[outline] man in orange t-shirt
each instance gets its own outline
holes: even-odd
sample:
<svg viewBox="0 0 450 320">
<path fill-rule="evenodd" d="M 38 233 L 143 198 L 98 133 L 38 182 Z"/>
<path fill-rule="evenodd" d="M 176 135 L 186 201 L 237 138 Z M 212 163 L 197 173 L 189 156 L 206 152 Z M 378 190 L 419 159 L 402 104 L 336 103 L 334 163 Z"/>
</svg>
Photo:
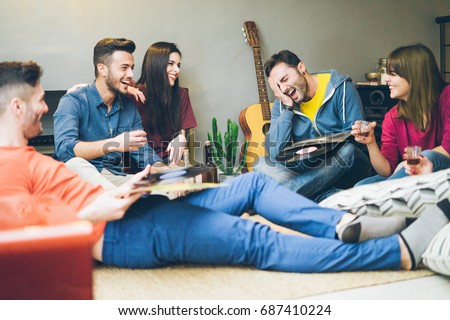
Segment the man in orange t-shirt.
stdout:
<svg viewBox="0 0 450 320">
<path fill-rule="evenodd" d="M 99 186 L 95 187 L 84 181 L 67 169 L 63 163 L 41 155 L 33 148 L 27 146 L 29 139 L 43 133 L 41 118 L 48 110 L 44 97 L 44 92 L 39 80 L 42 72 L 39 66 L 32 62 L 26 63 L 2 63 L 2 78 L 0 82 L 0 103 L 4 104 L 7 108 L 0 108 L 1 125 L 3 134 L 0 138 L 0 170 L 1 174 L 0 193 L 0 212 L 13 214 L 0 214 L 0 229 L 12 228 L 26 225 L 54 223 L 73 221 L 85 217 L 94 223 L 93 244 L 93 257 L 101 261 L 102 241 L 99 241 L 102 237 L 107 220 L 120 218 L 126 210 L 140 195 L 136 194 L 127 197 L 133 182 L 141 179 L 143 175 L 148 173 L 149 168 L 125 185 L 112 191 L 104 192 L 103 188 Z M 96 207 L 103 208 L 100 212 Z M 97 216 L 91 215 L 94 211 Z"/>
<path fill-rule="evenodd" d="M 87 183 L 53 159 L 38 153 L 27 145 L 28 139 L 42 133 L 41 117 L 48 111 L 40 81 L 41 69 L 35 62 L 0 62 L 0 229 L 29 225 L 80 219 L 90 220 L 94 225 L 93 242 L 93 258 L 108 265 L 135 268 L 151 268 L 178 263 L 239 264 L 258 268 L 294 272 L 319 272 L 390 269 L 411 269 L 417 266 L 426 247 L 436 233 L 449 222 L 450 202 L 446 199 L 425 213 L 406 229 L 406 218 L 399 216 L 378 218 L 370 217 L 356 217 L 351 214 L 323 207 L 274 182 L 260 173 L 243 174 L 229 182 L 228 187 L 209 189 L 171 200 L 164 196 L 132 193 L 133 183 L 150 173 L 150 166 L 122 186 L 107 191 Z M 281 234 L 260 223 L 240 218 L 241 213 L 251 209 L 275 223 L 313 236 L 313 238 Z"/>
</svg>

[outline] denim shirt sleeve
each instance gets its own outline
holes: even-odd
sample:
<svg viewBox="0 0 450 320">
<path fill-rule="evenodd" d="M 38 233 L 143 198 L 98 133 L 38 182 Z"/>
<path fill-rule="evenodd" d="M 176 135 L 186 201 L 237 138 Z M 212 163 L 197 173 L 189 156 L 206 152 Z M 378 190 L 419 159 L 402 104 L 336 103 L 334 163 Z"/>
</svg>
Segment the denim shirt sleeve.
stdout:
<svg viewBox="0 0 450 320">
<path fill-rule="evenodd" d="M 152 165 L 156 162 L 162 162 L 162 160 L 157 154 L 150 146 L 147 142 L 144 146 L 135 151 L 131 151 L 130 154 L 142 170 L 148 164 Z M 143 130 L 142 120 L 139 114 L 135 108 L 134 111 L 134 119 L 133 130 Z"/>
<path fill-rule="evenodd" d="M 54 121 L 55 156 L 59 160 L 65 162 L 75 157 L 74 146 L 80 141 L 79 136 L 80 104 L 74 96 L 66 95 L 61 98 L 57 109 L 53 117 Z"/>
</svg>

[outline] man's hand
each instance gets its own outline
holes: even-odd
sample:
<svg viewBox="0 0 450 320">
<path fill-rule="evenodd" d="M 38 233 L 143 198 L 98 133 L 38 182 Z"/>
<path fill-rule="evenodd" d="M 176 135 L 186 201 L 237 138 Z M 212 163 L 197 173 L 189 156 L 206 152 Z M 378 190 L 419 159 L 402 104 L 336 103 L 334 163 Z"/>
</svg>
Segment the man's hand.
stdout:
<svg viewBox="0 0 450 320">
<path fill-rule="evenodd" d="M 78 213 L 78 217 L 84 220 L 88 220 L 94 223 L 96 222 L 117 220 L 122 218 L 128 209 L 141 195 L 140 193 L 129 194 L 129 190 L 124 195 L 123 188 L 118 187 L 118 188 L 111 189 L 106 191 L 98 197 L 89 205 L 83 209 Z"/>
<path fill-rule="evenodd" d="M 127 89 L 128 94 L 134 97 L 136 101 L 140 101 L 139 100 L 143 103 L 145 103 L 146 99 L 144 94 L 137 88 L 130 86 L 128 86 Z"/>
<path fill-rule="evenodd" d="M 135 188 L 134 184 L 150 174 L 151 170 L 151 166 L 148 164 L 143 170 L 133 175 L 133 177 L 126 182 L 125 185 L 128 185 L 132 187 L 130 188 Z"/>
<path fill-rule="evenodd" d="M 144 146 L 147 141 L 146 132 L 142 130 L 134 130 L 136 131 L 125 132 L 119 135 L 112 139 L 113 140 L 108 149 L 109 152 L 120 152 L 135 151 Z"/>
<path fill-rule="evenodd" d="M 181 159 L 187 144 L 187 140 L 185 136 L 181 134 L 180 134 L 172 140 L 169 144 L 166 150 L 167 151 L 169 152 L 169 158 L 170 166 L 177 165 Z"/>
<path fill-rule="evenodd" d="M 287 95 L 283 93 L 278 85 L 273 79 L 269 77 L 268 80 L 268 82 L 270 86 L 274 93 L 275 97 L 279 99 L 283 104 L 283 105 L 290 106 L 294 106 L 294 101 Z"/>
<path fill-rule="evenodd" d="M 135 188 L 134 184 L 150 173 L 150 165 L 147 165 L 145 169 L 133 176 L 130 180 L 118 187 L 106 191 L 98 197 L 89 205 L 83 209 L 78 214 L 79 219 L 88 220 L 94 222 L 117 220 L 122 218 L 128 209 L 142 194 L 138 192 L 132 193 Z"/>
</svg>

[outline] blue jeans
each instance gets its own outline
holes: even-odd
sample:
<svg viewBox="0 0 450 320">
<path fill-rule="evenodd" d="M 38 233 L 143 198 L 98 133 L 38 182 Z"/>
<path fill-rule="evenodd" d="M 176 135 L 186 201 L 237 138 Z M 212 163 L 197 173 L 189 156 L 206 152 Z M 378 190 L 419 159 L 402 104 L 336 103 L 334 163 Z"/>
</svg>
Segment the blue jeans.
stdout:
<svg viewBox="0 0 450 320">
<path fill-rule="evenodd" d="M 268 157 L 260 157 L 253 166 L 254 172 L 261 172 L 265 174 L 286 187 L 306 197 L 318 202 L 343 188 L 347 188 L 351 187 L 358 181 L 370 175 L 371 169 L 370 161 L 362 151 L 352 144 L 348 142 L 340 147 L 335 153 L 327 154 L 323 157 L 317 157 L 314 162 L 309 160 L 290 163 L 274 162 Z"/>
<path fill-rule="evenodd" d="M 450 158 L 438 152 L 431 150 L 426 150 L 420 153 L 427 158 L 432 162 L 433 166 L 433 172 L 445 169 L 450 168 Z M 390 176 L 388 177 L 377 175 L 364 179 L 355 184 L 355 187 L 358 186 L 384 181 L 388 180 L 397 179 L 409 176 L 406 172 L 404 168 L 401 168 Z"/>
<path fill-rule="evenodd" d="M 399 243 L 396 236 L 371 240 L 356 244 L 347 244 L 335 239 L 335 227 L 342 217 L 344 213 L 335 209 L 324 208 L 278 184 L 262 174 L 248 173 L 230 180 L 229 186 L 201 191 L 172 201 L 162 196 L 149 196 L 139 199 L 127 212 L 121 220 L 108 222 L 104 234 L 103 260 L 104 264 L 134 268 L 151 268 L 180 263 L 194 263 L 244 265 L 253 266 L 260 269 L 267 269 L 291 272 L 328 272 L 353 270 L 400 269 L 400 256 Z M 246 219 L 240 218 L 241 213 L 252 208 L 269 220 L 280 225 L 315 236 L 314 238 L 282 234 L 272 230 L 268 226 Z"/>
</svg>

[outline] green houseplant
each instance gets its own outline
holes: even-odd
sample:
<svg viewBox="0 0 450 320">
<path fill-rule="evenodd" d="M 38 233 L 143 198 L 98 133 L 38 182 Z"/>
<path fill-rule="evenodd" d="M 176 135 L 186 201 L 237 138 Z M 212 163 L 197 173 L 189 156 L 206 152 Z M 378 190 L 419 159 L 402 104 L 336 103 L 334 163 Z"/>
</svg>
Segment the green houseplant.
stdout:
<svg viewBox="0 0 450 320">
<path fill-rule="evenodd" d="M 212 133 L 207 133 L 209 141 L 211 141 L 211 152 L 214 162 L 225 175 L 233 175 L 239 173 L 246 163 L 246 156 L 248 144 L 248 140 L 245 141 L 242 150 L 242 156 L 237 169 L 235 166 L 237 162 L 237 156 L 241 155 L 238 151 L 239 148 L 237 139 L 239 127 L 238 127 L 237 123 L 228 119 L 227 122 L 227 129 L 222 140 L 222 135 L 217 126 L 217 120 L 214 116 L 212 120 Z"/>
</svg>

